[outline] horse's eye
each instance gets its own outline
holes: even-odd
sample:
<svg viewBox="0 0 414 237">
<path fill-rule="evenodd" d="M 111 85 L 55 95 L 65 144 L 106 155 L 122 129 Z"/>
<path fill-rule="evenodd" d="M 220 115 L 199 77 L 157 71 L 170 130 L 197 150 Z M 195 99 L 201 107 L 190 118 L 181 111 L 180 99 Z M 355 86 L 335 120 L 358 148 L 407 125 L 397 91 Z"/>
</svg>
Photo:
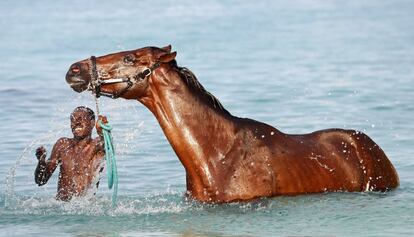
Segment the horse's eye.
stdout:
<svg viewBox="0 0 414 237">
<path fill-rule="evenodd" d="M 123 60 L 125 62 L 123 63 L 130 64 L 134 63 L 135 60 L 135 56 L 131 54 L 127 55 L 126 55 Z"/>
</svg>

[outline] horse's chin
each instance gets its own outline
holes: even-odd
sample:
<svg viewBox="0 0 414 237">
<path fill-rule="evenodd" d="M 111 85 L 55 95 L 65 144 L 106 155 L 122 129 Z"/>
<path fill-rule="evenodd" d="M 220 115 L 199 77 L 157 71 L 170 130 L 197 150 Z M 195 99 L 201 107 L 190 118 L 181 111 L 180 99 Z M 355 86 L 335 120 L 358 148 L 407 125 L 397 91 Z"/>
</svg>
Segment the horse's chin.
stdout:
<svg viewBox="0 0 414 237">
<path fill-rule="evenodd" d="M 66 75 L 66 81 L 71 88 L 75 91 L 79 93 L 84 91 L 87 90 L 89 83 L 90 80 L 84 76 L 80 75 L 73 75 L 73 74 L 70 70 Z"/>
<path fill-rule="evenodd" d="M 76 92 L 80 93 L 86 90 L 87 90 L 88 86 L 84 83 L 69 83 L 69 86 Z"/>
</svg>

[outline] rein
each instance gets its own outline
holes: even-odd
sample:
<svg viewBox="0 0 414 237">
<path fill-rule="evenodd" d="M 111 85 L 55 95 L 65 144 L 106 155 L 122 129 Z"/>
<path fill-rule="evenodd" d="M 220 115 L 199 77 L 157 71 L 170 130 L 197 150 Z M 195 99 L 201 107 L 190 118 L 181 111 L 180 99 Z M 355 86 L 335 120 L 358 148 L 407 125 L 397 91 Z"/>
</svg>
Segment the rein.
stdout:
<svg viewBox="0 0 414 237">
<path fill-rule="evenodd" d="M 106 96 L 114 99 L 118 98 L 128 91 L 135 83 L 146 78 L 152 74 L 152 72 L 160 66 L 160 62 L 157 62 L 150 67 L 145 69 L 142 71 L 132 76 L 128 76 L 124 78 L 117 78 L 102 80 L 99 76 L 97 69 L 96 60 L 96 56 L 91 56 L 89 60 L 90 64 L 91 73 L 90 71 L 91 78 L 91 82 L 89 83 L 88 90 L 91 90 L 95 95 L 98 99 L 101 95 Z M 125 83 L 128 85 L 120 91 L 113 94 L 104 92 L 101 91 L 101 86 L 108 84 L 115 84 L 118 83 Z"/>
<path fill-rule="evenodd" d="M 115 188 L 113 189 L 112 198 L 112 206 L 115 206 L 116 204 L 118 189 L 118 177 L 115 153 L 111 130 L 112 130 L 112 125 L 111 127 L 108 123 L 104 124 L 102 121 L 98 121 L 99 124 L 102 128 L 103 136 L 104 138 L 105 156 L 108 180 L 108 188 L 110 189 Z"/>
<path fill-rule="evenodd" d="M 111 130 L 112 132 L 112 126 L 108 123 L 104 123 L 100 120 L 97 121 L 102 129 L 102 133 L 104 140 L 105 157 L 106 163 L 107 174 L 108 182 L 108 188 L 110 189 L 114 188 L 112 194 L 112 206 L 115 207 L 116 205 L 118 189 L 118 175 L 116 162 L 115 151 L 112 135 Z M 98 97 L 95 97 L 96 108 L 96 112 L 99 118 L 100 113 Z"/>
</svg>

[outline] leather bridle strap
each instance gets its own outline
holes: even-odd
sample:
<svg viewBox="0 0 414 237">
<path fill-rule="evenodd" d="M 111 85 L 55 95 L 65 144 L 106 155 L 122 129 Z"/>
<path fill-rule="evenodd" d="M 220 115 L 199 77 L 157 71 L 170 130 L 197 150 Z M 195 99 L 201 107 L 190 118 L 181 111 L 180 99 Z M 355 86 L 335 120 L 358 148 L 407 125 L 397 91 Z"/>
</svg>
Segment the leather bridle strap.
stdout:
<svg viewBox="0 0 414 237">
<path fill-rule="evenodd" d="M 98 99 L 101 95 L 106 96 L 114 99 L 118 98 L 128 91 L 134 84 L 139 81 L 144 79 L 152 74 L 152 72 L 160 66 L 159 62 L 154 63 L 151 67 L 147 68 L 140 72 L 132 76 L 128 76 L 124 78 L 117 78 L 102 80 L 99 76 L 97 69 L 96 62 L 96 57 L 91 55 L 90 60 L 90 70 L 91 80 L 89 84 L 88 89 L 92 91 Z M 127 86 L 120 91 L 113 94 L 104 92 L 101 91 L 101 86 L 107 84 L 114 84 L 116 83 L 127 83 Z"/>
</svg>

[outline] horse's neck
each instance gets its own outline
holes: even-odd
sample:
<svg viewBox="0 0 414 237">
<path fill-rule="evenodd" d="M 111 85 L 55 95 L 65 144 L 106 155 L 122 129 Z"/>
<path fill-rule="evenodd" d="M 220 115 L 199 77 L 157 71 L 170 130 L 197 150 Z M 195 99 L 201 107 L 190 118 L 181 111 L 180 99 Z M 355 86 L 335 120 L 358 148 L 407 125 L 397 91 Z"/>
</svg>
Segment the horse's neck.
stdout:
<svg viewBox="0 0 414 237">
<path fill-rule="evenodd" d="M 220 164 L 225 155 L 230 149 L 232 145 L 235 126 L 232 120 L 232 116 L 211 106 L 196 92 L 192 92 L 186 83 L 181 79 L 177 73 L 171 71 L 168 73 L 164 73 L 156 80 L 164 80 L 165 84 L 161 83 L 154 83 L 150 90 L 150 96 L 139 100 L 152 111 L 161 126 L 163 131 L 186 170 L 187 174 L 187 187 L 190 191 L 197 192 L 201 192 L 200 188 L 207 189 L 215 187 L 215 181 L 220 175 Z"/>
</svg>

